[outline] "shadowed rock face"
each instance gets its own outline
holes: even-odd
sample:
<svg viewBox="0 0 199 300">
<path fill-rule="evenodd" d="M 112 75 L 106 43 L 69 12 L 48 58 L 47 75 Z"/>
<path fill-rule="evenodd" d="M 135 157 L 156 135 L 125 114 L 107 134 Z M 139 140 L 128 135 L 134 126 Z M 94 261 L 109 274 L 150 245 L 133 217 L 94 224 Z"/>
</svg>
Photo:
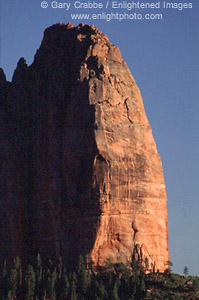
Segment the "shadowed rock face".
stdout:
<svg viewBox="0 0 199 300">
<path fill-rule="evenodd" d="M 169 259 L 166 196 L 161 160 L 157 152 L 150 125 L 146 117 L 140 92 L 126 64 L 122 59 L 119 49 L 109 42 L 108 38 L 93 26 L 81 25 L 74 27 L 70 24 L 56 24 L 46 30 L 40 47 L 31 66 L 27 67 L 24 60 L 20 60 L 9 89 L 9 97 L 4 95 L 2 99 L 9 99 L 11 104 L 5 109 L 8 120 L 12 117 L 11 128 L 16 130 L 14 142 L 18 154 L 16 158 L 20 184 L 19 192 L 23 200 L 16 197 L 15 201 L 20 221 L 18 228 L 18 242 L 10 240 L 10 247 L 18 249 L 19 254 L 35 255 L 39 252 L 44 258 L 65 256 L 75 262 L 80 253 L 87 256 L 87 262 L 99 266 L 104 265 L 107 259 L 117 262 L 131 263 L 132 255 L 135 259 L 148 257 L 150 263 L 154 263 L 157 269 L 164 270 Z M 7 84 L 2 74 L 0 72 L 0 82 Z M 10 238 L 14 234 L 10 226 Z"/>
</svg>

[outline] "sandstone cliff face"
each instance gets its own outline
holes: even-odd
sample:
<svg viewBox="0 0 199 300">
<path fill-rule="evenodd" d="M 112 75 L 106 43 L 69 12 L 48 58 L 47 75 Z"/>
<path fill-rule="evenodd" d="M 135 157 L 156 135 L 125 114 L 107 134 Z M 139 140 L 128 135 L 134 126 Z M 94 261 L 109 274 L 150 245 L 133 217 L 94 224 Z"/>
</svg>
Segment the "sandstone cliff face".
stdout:
<svg viewBox="0 0 199 300">
<path fill-rule="evenodd" d="M 80 24 L 76 29 L 70 24 L 57 24 L 47 29 L 40 47 L 31 66 L 27 67 L 24 61 L 20 60 L 13 79 L 11 97 L 17 102 L 16 95 L 20 94 L 23 100 L 16 106 L 19 115 L 17 123 L 19 141 L 15 141 L 20 153 L 20 177 L 25 188 L 22 192 L 25 199 L 19 214 L 24 221 L 23 237 L 20 248 L 24 250 L 24 240 L 33 253 L 40 252 L 43 257 L 57 257 L 61 255 L 75 260 L 80 253 L 86 255 L 88 263 L 98 266 L 104 265 L 107 259 L 117 262 L 131 263 L 132 257 L 148 257 L 150 263 L 155 264 L 156 269 L 165 270 L 169 259 L 166 196 L 164 180 L 161 162 L 144 109 L 140 92 L 126 64 L 122 59 L 119 49 L 109 42 L 108 38 L 95 27 Z"/>
<path fill-rule="evenodd" d="M 0 69 L 0 241 L 1 245 L 0 254 L 0 262 L 10 256 L 16 257 L 17 256 L 22 256 L 22 251 L 23 247 L 21 247 L 23 237 L 22 230 L 23 223 L 21 211 L 22 198 L 20 194 L 20 189 L 21 185 L 19 173 L 19 163 L 17 159 L 17 149 L 15 141 L 16 135 L 16 131 L 15 123 L 12 118 L 13 107 L 14 107 L 12 100 L 11 85 L 6 79 L 2 69 Z"/>
</svg>

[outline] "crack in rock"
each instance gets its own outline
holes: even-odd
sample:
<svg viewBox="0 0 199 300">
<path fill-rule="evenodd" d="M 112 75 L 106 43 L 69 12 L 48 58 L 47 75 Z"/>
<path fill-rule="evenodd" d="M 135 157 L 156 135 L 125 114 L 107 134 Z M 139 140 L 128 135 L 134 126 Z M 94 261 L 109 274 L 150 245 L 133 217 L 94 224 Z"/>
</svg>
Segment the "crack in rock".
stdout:
<svg viewBox="0 0 199 300">
<path fill-rule="evenodd" d="M 124 102 L 125 105 L 127 110 L 127 118 L 129 119 L 130 123 L 134 124 L 134 123 L 131 119 L 129 115 L 129 108 L 127 104 L 127 100 L 130 98 L 126 98 Z"/>
</svg>

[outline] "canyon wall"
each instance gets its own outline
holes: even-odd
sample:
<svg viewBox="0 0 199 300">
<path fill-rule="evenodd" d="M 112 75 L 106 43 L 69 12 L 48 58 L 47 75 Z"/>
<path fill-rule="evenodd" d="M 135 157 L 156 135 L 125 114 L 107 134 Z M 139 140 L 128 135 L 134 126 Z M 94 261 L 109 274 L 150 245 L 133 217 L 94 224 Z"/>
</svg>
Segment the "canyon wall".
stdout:
<svg viewBox="0 0 199 300">
<path fill-rule="evenodd" d="M 88 265 L 103 266 L 108 260 L 130 264 L 132 259 L 146 259 L 158 269 L 162 271 L 166 268 L 169 258 L 166 195 L 162 164 L 153 137 L 151 128 L 146 116 L 141 95 L 135 81 L 121 55 L 119 49 L 109 42 L 108 38 L 95 27 L 81 24 L 77 28 L 70 24 L 56 24 L 45 30 L 43 40 L 31 66 L 27 66 L 24 59 L 20 59 L 11 83 L 6 82 L 4 74 L 0 72 L 2 123 L 1 130 L 2 163 L 1 176 L 5 182 L 0 191 L 3 195 L 0 204 L 1 240 L 12 249 L 12 255 L 27 256 L 34 256 L 39 252 L 43 258 L 57 258 L 61 255 L 74 262 L 80 254 L 86 255 Z M 1 249 L 1 257 L 5 257 L 6 251 Z"/>
</svg>

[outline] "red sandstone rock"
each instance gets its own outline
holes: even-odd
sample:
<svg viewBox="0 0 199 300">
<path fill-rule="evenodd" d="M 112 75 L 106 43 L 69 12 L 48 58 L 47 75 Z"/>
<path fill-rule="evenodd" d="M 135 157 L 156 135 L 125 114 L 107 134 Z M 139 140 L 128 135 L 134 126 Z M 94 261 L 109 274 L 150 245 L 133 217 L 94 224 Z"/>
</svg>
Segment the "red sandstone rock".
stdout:
<svg viewBox="0 0 199 300">
<path fill-rule="evenodd" d="M 25 154 L 20 157 L 21 173 L 26 188 L 24 194 L 24 205 L 28 211 L 24 220 L 24 238 L 21 242 L 21 249 L 29 233 L 29 247 L 34 254 L 40 253 L 44 257 L 66 256 L 75 261 L 80 253 L 87 256 L 87 262 L 99 266 L 105 265 L 107 258 L 115 262 L 131 263 L 132 256 L 146 258 L 161 271 L 165 269 L 169 260 L 167 215 L 165 186 L 161 162 L 144 109 L 140 92 L 126 64 L 122 59 L 119 49 L 109 42 L 108 38 L 95 27 L 81 24 L 77 27 L 70 25 L 58 24 L 46 29 L 41 46 L 37 52 L 33 64 L 29 67 L 18 67 L 13 80 L 13 93 L 23 95 L 19 111 L 20 117 L 23 121 L 19 126 L 22 153 Z"/>
<path fill-rule="evenodd" d="M 95 141 L 99 153 L 95 156 L 93 164 L 93 186 L 98 188 L 101 213 L 94 246 L 90 254 L 90 258 L 95 264 L 103 265 L 106 260 L 110 258 L 113 262 L 131 262 L 133 250 L 137 244 L 142 249 L 143 259 L 145 255 L 160 271 L 164 270 L 169 259 L 168 246 L 168 236 L 166 195 L 161 160 L 158 154 L 150 126 L 145 113 L 140 92 L 134 80 L 121 56 L 119 49 L 108 42 L 106 38 L 93 37 L 93 43 L 88 50 L 86 59 L 80 73 L 81 81 L 87 80 L 89 84 L 89 104 L 94 106 L 95 116 Z M 94 64 L 89 68 L 91 60 Z M 94 75 L 89 77 L 90 73 Z"/>
</svg>

